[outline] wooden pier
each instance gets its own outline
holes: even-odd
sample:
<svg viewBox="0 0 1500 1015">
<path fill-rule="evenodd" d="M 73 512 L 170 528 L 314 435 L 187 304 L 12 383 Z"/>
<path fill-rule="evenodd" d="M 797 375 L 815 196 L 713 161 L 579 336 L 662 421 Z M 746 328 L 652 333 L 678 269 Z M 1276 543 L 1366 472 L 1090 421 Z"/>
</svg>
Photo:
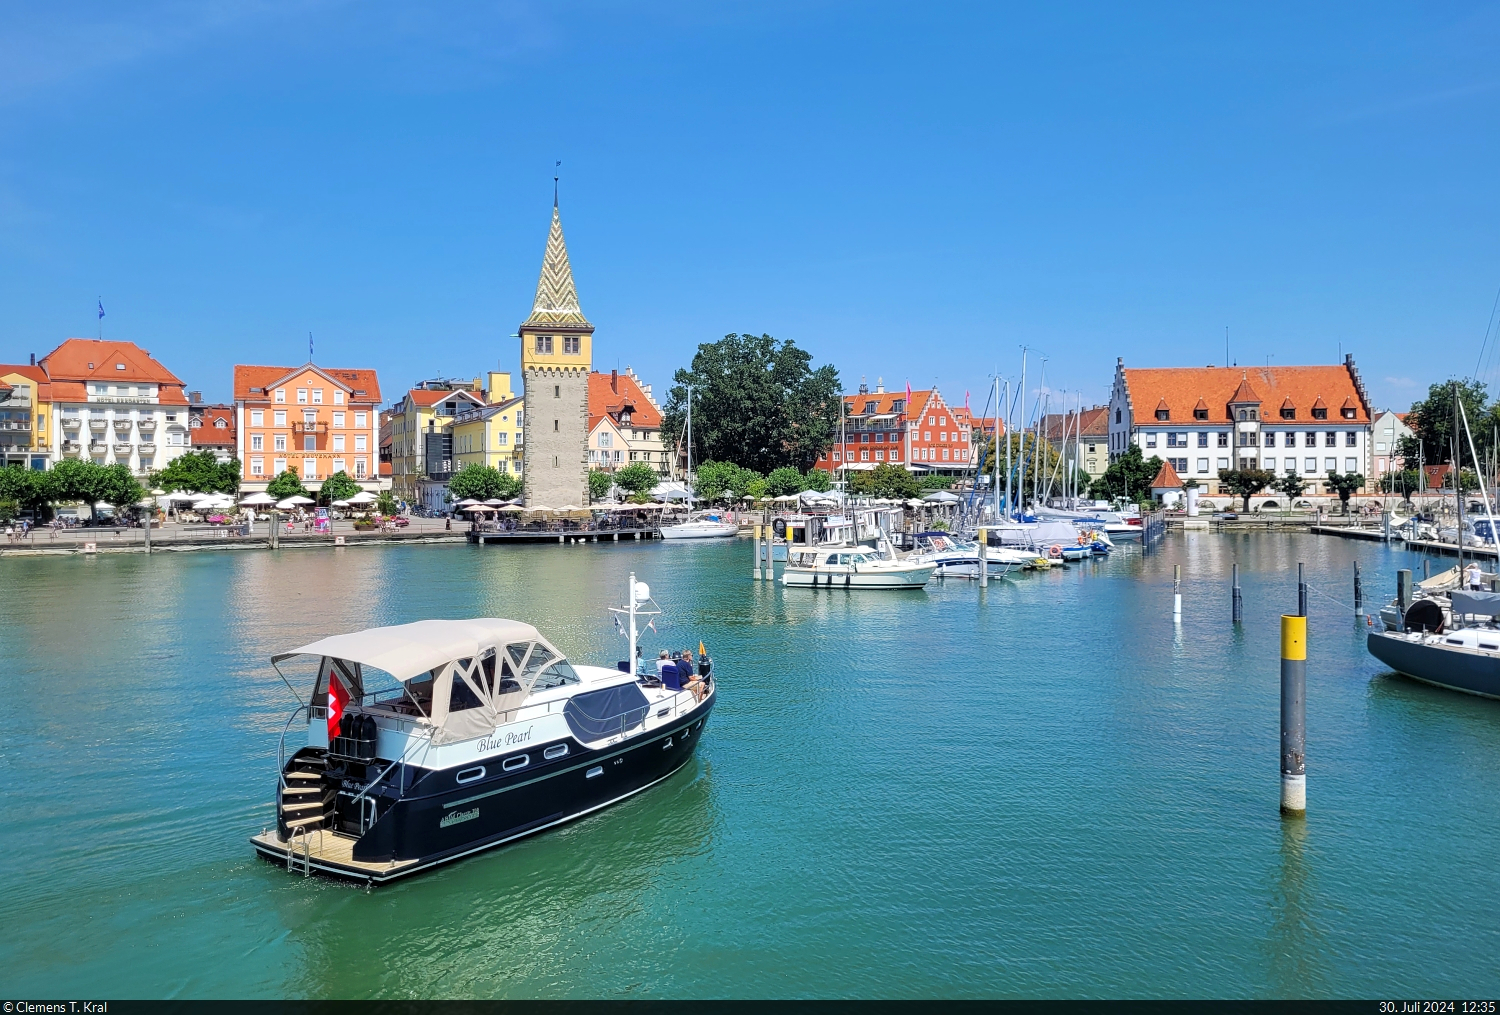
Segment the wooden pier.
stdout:
<svg viewBox="0 0 1500 1015">
<path fill-rule="evenodd" d="M 566 544 L 652 540 L 660 538 L 660 531 L 654 528 L 648 529 L 575 530 L 553 531 L 549 530 L 473 531 L 465 533 L 468 543 L 480 545 L 521 543 L 553 543 Z"/>
</svg>

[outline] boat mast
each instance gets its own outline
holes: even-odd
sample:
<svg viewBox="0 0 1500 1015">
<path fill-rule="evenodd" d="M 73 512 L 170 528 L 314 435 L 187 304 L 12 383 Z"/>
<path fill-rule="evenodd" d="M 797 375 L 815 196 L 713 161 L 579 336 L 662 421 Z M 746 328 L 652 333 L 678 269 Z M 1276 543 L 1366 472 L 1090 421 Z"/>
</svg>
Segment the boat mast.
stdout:
<svg viewBox="0 0 1500 1015">
<path fill-rule="evenodd" d="M 692 414 L 693 390 L 692 385 L 687 385 L 688 399 L 686 427 L 687 439 L 687 465 L 685 479 L 688 491 L 688 508 L 691 513 L 693 500 L 692 461 Z M 634 607 L 632 599 L 632 612 Z"/>
<path fill-rule="evenodd" d="M 991 491 L 994 504 L 994 514 L 996 522 L 1000 520 L 999 465 L 999 444 L 1001 432 L 1000 422 L 1001 416 L 1001 398 L 999 369 L 998 363 L 994 381 L 995 426 L 994 431 L 995 444 L 991 462 L 992 480 L 992 487 Z"/>
<path fill-rule="evenodd" d="M 1475 457 L 1476 465 L 1476 472 L 1490 528 L 1490 538 L 1496 544 L 1497 552 L 1500 552 L 1500 528 L 1496 528 L 1496 523 L 1491 504 L 1490 495 L 1483 482 L 1482 474 L 1478 468 L 1478 462 L 1477 451 L 1473 442 L 1472 431 L 1468 423 L 1466 410 L 1459 404 L 1465 433 L 1471 452 L 1471 457 Z M 1460 540 L 1462 532 L 1460 527 Z"/>
<path fill-rule="evenodd" d="M 1453 472 L 1457 517 L 1457 529 L 1456 536 L 1458 556 L 1459 583 L 1462 588 L 1464 563 L 1463 542 L 1463 507 L 1461 483 L 1461 457 L 1459 440 L 1460 410 L 1460 388 L 1456 379 L 1452 384 L 1454 407 L 1454 432 L 1451 447 L 1454 466 Z"/>
<path fill-rule="evenodd" d="M 636 660 L 638 631 L 637 627 L 636 612 L 637 603 L 636 598 L 636 584 L 635 572 L 629 573 L 628 591 L 629 643 L 628 668 L 627 672 L 634 674 L 638 668 Z"/>
<path fill-rule="evenodd" d="M 1017 456 L 1022 472 L 1017 478 L 1016 486 L 1023 499 L 1025 490 L 1024 482 L 1025 454 L 1025 434 L 1023 425 L 1020 435 L 1021 445 L 1017 452 Z M 1026 384 L 1027 350 L 1023 345 L 1023 365 L 1021 383 L 1019 395 L 1021 410 L 1024 414 L 1024 395 Z"/>
<path fill-rule="evenodd" d="M 1007 378 L 1005 385 L 1006 407 L 1005 420 L 1006 464 L 1006 483 L 1005 504 L 1007 519 L 1012 509 L 1012 488 L 1013 474 L 1012 443 L 1010 439 L 1011 427 L 1011 418 L 1013 414 L 1013 402 Z M 1000 435 L 997 420 L 997 442 Z"/>
</svg>

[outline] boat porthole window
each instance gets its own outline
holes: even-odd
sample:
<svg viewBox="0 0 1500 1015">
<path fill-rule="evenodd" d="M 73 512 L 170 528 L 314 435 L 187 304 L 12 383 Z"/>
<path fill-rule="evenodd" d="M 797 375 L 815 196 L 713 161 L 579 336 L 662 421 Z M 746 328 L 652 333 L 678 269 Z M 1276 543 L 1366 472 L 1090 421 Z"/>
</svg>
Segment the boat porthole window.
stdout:
<svg viewBox="0 0 1500 1015">
<path fill-rule="evenodd" d="M 529 756 L 524 754 L 505 759 L 502 766 L 504 770 L 508 772 L 517 770 L 527 766 L 529 763 Z"/>
<path fill-rule="evenodd" d="M 595 767 L 588 769 L 586 773 L 586 778 L 592 779 L 603 774 L 603 766 L 595 766 Z"/>
<path fill-rule="evenodd" d="M 562 757 L 568 754 L 569 749 L 567 744 L 559 744 L 548 747 L 544 751 L 544 759 L 551 760 Z"/>
<path fill-rule="evenodd" d="M 456 776 L 456 782 L 460 784 L 464 784 L 475 781 L 484 777 L 486 770 L 484 766 L 479 766 L 458 772 Z"/>
</svg>

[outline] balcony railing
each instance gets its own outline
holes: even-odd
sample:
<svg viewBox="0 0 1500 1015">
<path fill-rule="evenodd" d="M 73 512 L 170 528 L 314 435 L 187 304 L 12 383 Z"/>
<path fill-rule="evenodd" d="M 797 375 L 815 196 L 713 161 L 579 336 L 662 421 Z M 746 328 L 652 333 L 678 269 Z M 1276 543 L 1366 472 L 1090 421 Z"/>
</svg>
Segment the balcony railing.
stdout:
<svg viewBox="0 0 1500 1015">
<path fill-rule="evenodd" d="M 139 429 L 144 432 L 154 431 L 156 424 L 155 419 L 146 418 L 139 420 L 138 425 Z"/>
<path fill-rule="evenodd" d="M 157 446 L 153 443 L 148 442 L 146 443 L 141 443 L 138 447 L 141 454 L 151 454 L 155 452 Z"/>
<path fill-rule="evenodd" d="M 116 432 L 123 432 L 128 433 L 131 429 L 132 423 L 128 420 L 117 420 L 113 420 L 113 426 Z"/>
<path fill-rule="evenodd" d="M 127 443 L 117 443 L 112 446 L 116 455 L 129 455 L 131 451 L 131 446 Z"/>
<path fill-rule="evenodd" d="M 316 422 L 310 423 L 301 421 L 292 423 L 292 430 L 294 434 L 327 434 L 329 425 L 325 422 Z"/>
<path fill-rule="evenodd" d="M 104 419 L 91 418 L 89 421 L 89 428 L 93 431 L 102 431 L 108 428 L 108 421 Z"/>
<path fill-rule="evenodd" d="M 27 431 L 31 430 L 31 424 L 29 420 L 9 421 L 0 421 L 0 430 L 17 431 Z"/>
</svg>

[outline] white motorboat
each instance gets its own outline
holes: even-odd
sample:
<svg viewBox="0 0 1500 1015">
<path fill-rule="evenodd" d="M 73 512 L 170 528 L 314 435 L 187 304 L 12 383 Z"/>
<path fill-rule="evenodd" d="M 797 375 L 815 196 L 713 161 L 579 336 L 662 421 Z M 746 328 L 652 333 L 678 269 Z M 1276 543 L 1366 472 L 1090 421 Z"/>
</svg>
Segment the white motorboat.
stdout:
<svg viewBox="0 0 1500 1015">
<path fill-rule="evenodd" d="M 981 563 L 977 541 L 967 540 L 948 532 L 931 531 L 914 535 L 914 550 L 902 559 L 909 563 L 933 563 L 936 567 L 935 574 L 941 578 L 951 577 L 975 579 L 979 577 Z M 1029 559 L 995 548 L 987 548 L 985 564 L 990 577 L 1000 577 L 1017 567 L 1025 566 Z"/>
<path fill-rule="evenodd" d="M 924 587 L 937 568 L 937 564 L 885 559 L 878 552 L 857 546 L 839 546 L 802 550 L 792 549 L 781 579 L 786 587 L 865 589 L 916 589 Z"/>
<path fill-rule="evenodd" d="M 664 525 L 660 527 L 661 537 L 665 540 L 676 540 L 733 537 L 738 534 L 739 528 L 736 523 L 724 521 L 720 516 L 713 514 L 672 525 Z"/>
</svg>

